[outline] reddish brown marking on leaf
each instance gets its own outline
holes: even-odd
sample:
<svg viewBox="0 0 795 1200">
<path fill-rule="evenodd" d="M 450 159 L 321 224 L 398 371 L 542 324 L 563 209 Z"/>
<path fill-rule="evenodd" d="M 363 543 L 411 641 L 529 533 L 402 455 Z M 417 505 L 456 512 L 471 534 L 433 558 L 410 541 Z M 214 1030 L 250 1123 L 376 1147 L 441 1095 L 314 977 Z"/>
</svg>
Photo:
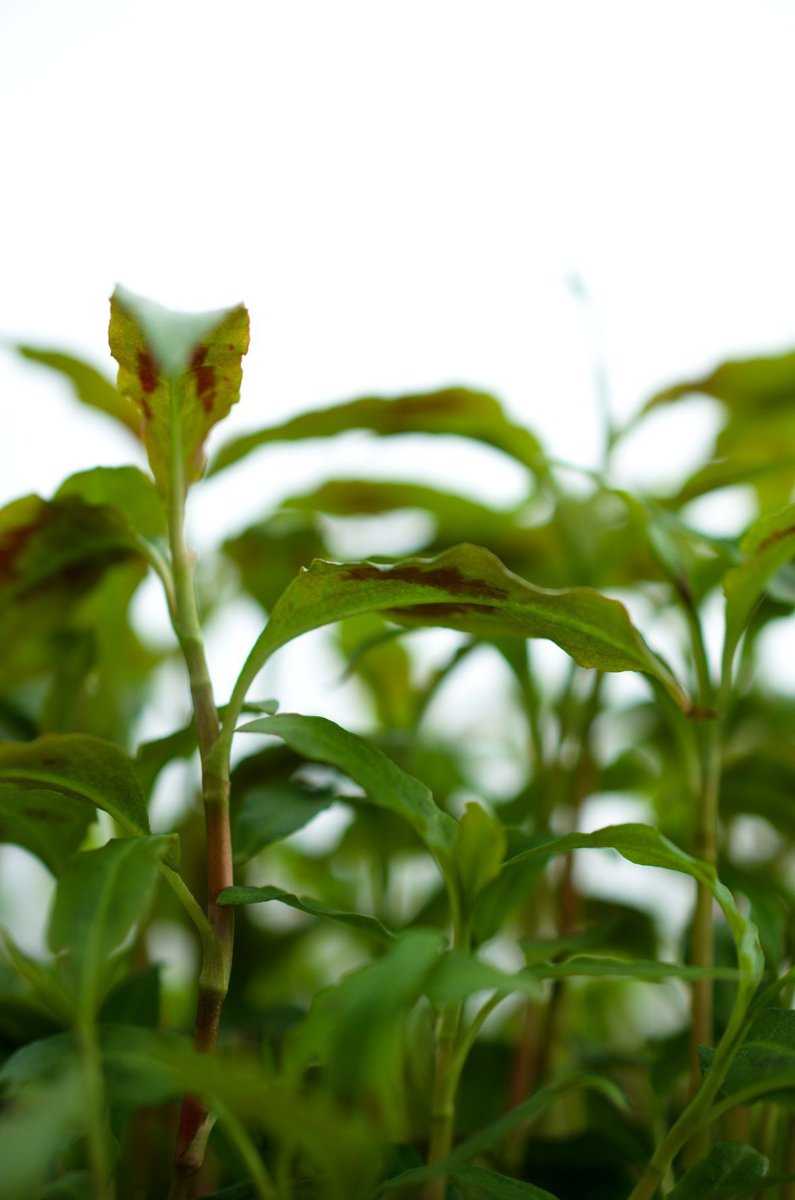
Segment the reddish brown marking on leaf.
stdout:
<svg viewBox="0 0 795 1200">
<path fill-rule="evenodd" d="M 142 390 L 146 394 L 150 394 L 155 391 L 158 383 L 158 373 L 153 357 L 148 351 L 139 351 L 138 356 L 138 377 Z M 142 406 L 147 419 L 151 419 L 152 414 L 150 406 L 142 399 Z"/>
<path fill-rule="evenodd" d="M 8 531 L 0 537 L 0 583 L 4 584 L 12 581 L 15 577 L 18 558 L 31 538 L 43 527 L 44 521 L 40 520 Z"/>
<path fill-rule="evenodd" d="M 685 715 L 691 719 L 698 721 L 715 720 L 718 715 L 716 709 L 705 706 L 691 704 L 687 710 Z"/>
<path fill-rule="evenodd" d="M 349 578 L 359 580 L 376 580 L 382 582 L 396 580 L 425 587 L 436 588 L 449 593 L 497 600 L 506 598 L 509 592 L 504 588 L 481 579 L 465 577 L 456 567 L 422 567 L 409 564 L 402 564 L 382 569 L 372 564 L 362 563 L 346 567 L 346 573 Z"/>
<path fill-rule="evenodd" d="M 431 603 L 392 608 L 385 611 L 388 616 L 392 612 L 398 620 L 409 619 L 413 617 L 435 619 L 452 619 L 465 618 L 475 615 L 481 615 L 494 616 L 494 610 L 491 606 L 477 603 L 458 603 L 443 602 L 435 604 Z"/>
<path fill-rule="evenodd" d="M 464 406 L 461 402 L 461 397 L 451 393 L 442 392 L 437 394 L 410 396 L 400 398 L 392 402 L 394 406 L 393 412 L 402 416 L 449 414 L 459 412 Z"/>
<path fill-rule="evenodd" d="M 760 542 L 756 549 L 756 554 L 759 554 L 771 546 L 794 534 L 795 534 L 795 524 L 784 529 L 775 531 L 770 534 Z"/>
<path fill-rule="evenodd" d="M 27 807 L 24 811 L 25 816 L 34 819 L 63 824 L 69 820 L 68 816 L 57 812 L 53 810 L 43 809 L 32 807 Z"/>
<path fill-rule="evenodd" d="M 211 413 L 213 408 L 215 383 L 215 367 L 206 364 L 207 349 L 202 345 L 198 345 L 191 356 L 190 369 L 194 375 L 196 381 L 197 395 L 207 413 Z"/>
</svg>

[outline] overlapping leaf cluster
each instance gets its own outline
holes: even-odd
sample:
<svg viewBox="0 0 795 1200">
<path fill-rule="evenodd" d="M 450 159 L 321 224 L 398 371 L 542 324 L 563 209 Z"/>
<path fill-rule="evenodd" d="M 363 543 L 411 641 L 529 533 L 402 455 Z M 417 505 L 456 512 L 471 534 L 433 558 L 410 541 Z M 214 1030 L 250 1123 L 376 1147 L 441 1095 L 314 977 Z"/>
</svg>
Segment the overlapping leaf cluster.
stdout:
<svg viewBox="0 0 795 1200">
<path fill-rule="evenodd" d="M 767 632 L 790 618 L 795 532 L 794 356 L 734 363 L 653 397 L 637 419 L 697 391 L 715 398 L 724 419 L 712 458 L 665 495 L 631 494 L 611 484 L 611 461 L 576 481 L 492 395 L 459 387 L 395 398 L 368 396 L 302 414 L 228 440 L 207 457 L 206 439 L 237 401 L 249 332 L 246 309 L 179 315 L 118 289 L 112 301 L 110 339 L 117 379 L 61 351 L 22 346 L 21 355 L 67 380 L 80 403 L 122 426 L 135 463 L 73 474 L 52 497 L 24 496 L 0 509 L 0 839 L 41 861 L 54 882 L 49 914 L 32 886 L 7 913 L 0 981 L 0 1199 L 73 1197 L 364 1200 L 394 1194 L 434 1200 L 698 1197 L 795 1196 L 795 1029 L 790 972 L 795 961 L 795 896 L 792 884 L 793 700 L 764 674 Z M 183 538 L 192 489 L 277 444 L 336 438 L 354 430 L 381 439 L 414 436 L 472 440 L 526 472 L 524 501 L 505 509 L 423 479 L 326 478 L 230 534 L 197 575 Z M 269 662 L 298 638 L 321 628 L 354 686 L 362 721 L 353 729 L 312 713 L 282 713 Z M 229 696 L 214 698 L 203 651 L 201 616 L 223 637 L 226 602 L 242 597 L 260 609 L 263 625 Z M 423 515 L 411 555 L 339 561 L 343 527 L 397 511 Z M 743 484 L 754 520 L 733 538 L 700 528 L 698 498 Z M 187 670 L 183 709 L 158 739 L 141 739 L 142 718 L 181 653 Z M 133 600 L 148 572 L 159 583 L 175 639 L 152 645 L 130 615 Z M 500 665 L 504 687 L 501 739 L 467 668 L 475 657 Z M 594 829 L 595 799 L 623 796 L 639 819 Z M 31 905 L 46 936 L 38 953 L 13 936 Z M 631 900 L 609 886 L 621 859 L 637 867 Z M 680 930 L 664 920 L 670 888 L 691 913 Z M 468 713 L 470 736 L 451 737 L 445 707 Z M 553 643 L 563 670 L 552 671 L 537 642 Z M 162 833 L 162 811 L 182 813 Z"/>
</svg>

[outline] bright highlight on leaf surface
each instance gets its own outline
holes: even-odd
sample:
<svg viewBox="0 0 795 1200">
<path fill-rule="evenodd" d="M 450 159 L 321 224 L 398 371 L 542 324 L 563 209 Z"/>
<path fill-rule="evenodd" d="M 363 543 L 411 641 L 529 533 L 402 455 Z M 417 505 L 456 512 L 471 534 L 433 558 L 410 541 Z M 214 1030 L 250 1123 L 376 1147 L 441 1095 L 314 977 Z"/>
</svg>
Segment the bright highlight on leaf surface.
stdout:
<svg viewBox="0 0 795 1200">
<path fill-rule="evenodd" d="M 118 387 L 122 396 L 136 405 L 143 419 L 143 436 L 153 474 L 162 493 L 169 495 L 173 487 L 183 490 L 203 474 L 203 444 L 212 427 L 225 417 L 239 396 L 242 374 L 242 356 L 248 351 L 249 325 L 247 310 L 242 306 L 206 313 L 177 313 L 118 287 L 112 296 L 109 335 L 110 349 L 119 366 Z"/>
</svg>

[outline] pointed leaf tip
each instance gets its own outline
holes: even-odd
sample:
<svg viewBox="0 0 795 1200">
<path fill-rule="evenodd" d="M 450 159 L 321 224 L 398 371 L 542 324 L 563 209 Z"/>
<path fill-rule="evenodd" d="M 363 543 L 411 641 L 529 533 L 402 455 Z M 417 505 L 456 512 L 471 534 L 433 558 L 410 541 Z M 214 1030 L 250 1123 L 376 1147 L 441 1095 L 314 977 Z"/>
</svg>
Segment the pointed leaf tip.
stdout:
<svg viewBox="0 0 795 1200">
<path fill-rule="evenodd" d="M 205 313 L 182 313 L 172 311 L 118 286 L 112 295 L 109 334 L 110 350 L 118 364 L 118 391 L 137 406 L 143 420 L 143 436 L 152 469 L 161 491 L 168 493 L 177 481 L 172 479 L 176 462 L 187 486 L 202 474 L 204 441 L 212 427 L 225 417 L 238 398 L 242 376 L 242 358 L 249 345 L 249 319 L 244 305 Z"/>
</svg>

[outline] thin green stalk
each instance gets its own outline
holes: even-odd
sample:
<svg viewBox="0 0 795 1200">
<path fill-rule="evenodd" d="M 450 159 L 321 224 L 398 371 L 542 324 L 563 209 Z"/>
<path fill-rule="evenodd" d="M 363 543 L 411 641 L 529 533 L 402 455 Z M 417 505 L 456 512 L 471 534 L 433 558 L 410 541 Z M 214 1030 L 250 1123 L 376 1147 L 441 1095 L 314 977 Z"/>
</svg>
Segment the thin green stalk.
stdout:
<svg viewBox="0 0 795 1200">
<path fill-rule="evenodd" d="M 252 1140 L 244 1126 L 229 1108 L 217 1106 L 219 1122 L 223 1125 L 227 1138 L 236 1150 L 247 1172 L 259 1200 L 277 1200 L 277 1190 Z"/>
<path fill-rule="evenodd" d="M 736 1104 L 743 1104 L 754 1098 L 754 1088 L 747 1089 L 747 1093 L 735 1094 L 728 1102 L 714 1103 L 725 1079 L 735 1053 L 745 1034 L 747 1023 L 761 999 L 753 1000 L 763 969 L 763 959 L 755 931 L 749 941 L 744 937 L 738 942 L 741 976 L 728 1024 L 715 1049 L 709 1071 L 702 1080 L 701 1085 L 658 1146 L 651 1160 L 628 1200 L 651 1200 L 668 1174 L 678 1152 Z M 762 1080 L 762 1088 L 775 1090 L 776 1080 Z M 774 989 L 768 987 L 762 996 L 774 994 Z"/>
<path fill-rule="evenodd" d="M 229 756 L 210 765 L 211 752 L 219 737 L 220 725 L 207 665 L 195 593 L 193 560 L 185 542 L 184 513 L 186 492 L 180 430 L 180 396 L 177 382 L 173 383 L 171 400 L 172 446 L 168 520 L 173 584 L 172 618 L 189 677 L 202 770 L 202 793 L 206 825 L 207 867 L 207 918 L 211 933 L 204 932 L 202 961 L 195 1028 L 195 1045 L 201 1051 L 212 1051 L 217 1041 L 221 1012 L 227 991 L 233 950 L 234 926 L 233 909 L 217 905 L 219 891 L 233 883 L 233 874 L 229 808 Z M 175 1166 L 176 1178 L 189 1179 L 201 1166 L 213 1120 L 204 1103 L 189 1095 L 183 1101 Z"/>
<path fill-rule="evenodd" d="M 715 698 L 700 620 L 688 585 L 679 583 L 677 592 L 688 626 L 702 714 L 699 737 L 701 764 L 696 836 L 694 850 L 698 857 L 713 866 L 717 863 L 717 834 L 722 752 L 720 719 L 716 714 L 710 714 Z M 714 1039 L 714 985 L 712 979 L 704 978 L 693 982 L 691 989 L 691 1024 L 689 1050 L 691 1096 L 695 1096 L 701 1085 L 702 1075 L 699 1054 L 699 1046 L 712 1046 Z M 714 959 L 714 905 L 712 893 L 706 885 L 698 883 L 693 924 L 691 957 L 694 965 L 710 969 Z M 689 1162 L 697 1161 L 709 1149 L 709 1131 L 705 1129 L 693 1141 L 688 1151 Z"/>
<path fill-rule="evenodd" d="M 163 864 L 161 868 L 161 873 L 171 888 L 186 913 L 194 924 L 201 941 L 203 955 L 211 954 L 214 942 L 214 933 L 206 914 L 180 874 L 175 870 Z"/>
<path fill-rule="evenodd" d="M 432 1094 L 428 1164 L 432 1165 L 447 1158 L 452 1148 L 455 1114 L 456 1095 L 460 1072 L 456 1059 L 457 1041 L 461 1019 L 462 1005 L 457 1003 L 444 1006 L 438 1020 L 433 1090 Z M 429 1183 L 426 1193 L 426 1200 L 444 1200 L 446 1192 L 446 1176 L 438 1176 Z"/>
<path fill-rule="evenodd" d="M 703 768 L 703 781 L 701 790 L 695 851 L 696 855 L 713 867 L 717 861 L 717 842 L 718 808 L 721 767 L 721 745 L 720 726 L 717 719 L 705 726 Z M 704 978 L 693 982 L 691 990 L 691 1027 L 689 1053 L 690 1061 L 690 1094 L 694 1096 L 701 1084 L 702 1075 L 699 1056 L 699 1046 L 712 1046 L 714 1038 L 714 984 L 712 979 Z M 712 893 L 706 885 L 698 883 L 692 937 L 692 964 L 705 968 L 712 968 L 714 960 L 714 906 Z M 709 1144 L 709 1135 L 705 1132 L 692 1145 L 690 1157 L 693 1162 L 705 1152 Z"/>
<path fill-rule="evenodd" d="M 442 1006 L 437 1022 L 433 1085 L 431 1101 L 430 1131 L 428 1166 L 447 1159 L 452 1147 L 454 1134 L 457 1089 L 463 1064 L 458 1052 L 464 1004 L 456 1002 Z M 450 903 L 453 934 L 452 942 L 455 949 L 468 949 L 469 934 L 462 914 L 457 882 L 444 870 Z M 446 1192 L 446 1176 L 440 1175 L 431 1180 L 426 1189 L 425 1200 L 444 1200 Z"/>
<path fill-rule="evenodd" d="M 113 1200 L 115 1193 L 110 1164 L 106 1099 L 101 1055 L 96 1036 L 96 1028 L 92 1014 L 81 1016 L 77 1024 L 77 1033 L 80 1049 L 86 1120 L 86 1133 L 88 1153 L 94 1200 Z"/>
<path fill-rule="evenodd" d="M 788 1179 L 783 1184 L 781 1192 L 781 1200 L 795 1200 L 795 1117 L 788 1117 L 786 1125 L 786 1148 L 783 1166 Z"/>
<path fill-rule="evenodd" d="M 482 1027 L 488 1017 L 507 997 L 509 993 L 496 992 L 484 1002 L 473 1018 L 465 1032 L 460 1039 L 453 1062 L 453 1069 L 457 1071 L 459 1076 L 466 1062 L 467 1058 Z"/>
<path fill-rule="evenodd" d="M 641 1178 L 630 1195 L 629 1200 L 651 1200 L 668 1174 L 674 1159 L 681 1149 L 695 1138 L 718 1114 L 717 1108 L 710 1114 L 712 1103 L 723 1082 L 736 1046 L 738 1031 L 731 1026 L 716 1050 L 710 1071 L 700 1088 L 659 1145 Z"/>
</svg>

